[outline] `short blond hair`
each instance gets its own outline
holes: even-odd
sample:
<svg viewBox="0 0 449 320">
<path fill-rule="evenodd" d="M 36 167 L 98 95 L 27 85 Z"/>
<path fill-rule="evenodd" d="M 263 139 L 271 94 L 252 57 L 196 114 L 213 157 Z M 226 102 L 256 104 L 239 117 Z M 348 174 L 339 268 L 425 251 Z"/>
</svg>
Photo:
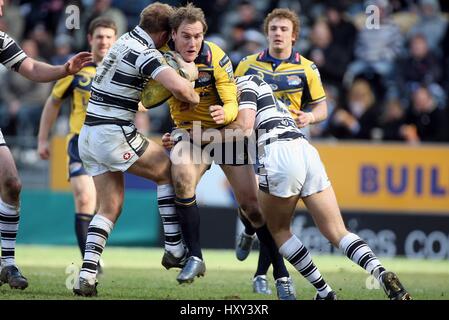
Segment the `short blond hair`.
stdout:
<svg viewBox="0 0 449 320">
<path fill-rule="evenodd" d="M 299 35 L 300 27 L 300 21 L 298 15 L 293 11 L 289 9 L 283 8 L 279 8 L 275 9 L 267 15 L 264 21 L 264 31 L 267 36 L 268 34 L 268 26 L 271 21 L 276 18 L 282 19 L 286 19 L 291 21 L 293 25 L 293 29 L 292 32 L 294 36 L 295 39 L 297 39 Z"/>
<path fill-rule="evenodd" d="M 170 26 L 169 22 L 171 17 L 174 13 L 174 8 L 167 4 L 165 4 L 158 2 L 156 2 L 149 5 L 143 9 L 140 15 L 140 19 L 139 26 L 143 29 L 148 33 L 154 33 L 161 32 L 165 31 L 170 32 Z"/>
<path fill-rule="evenodd" d="M 180 7 L 176 9 L 170 20 L 170 25 L 173 30 L 177 31 L 180 25 L 185 21 L 188 23 L 194 23 L 198 21 L 203 25 L 203 33 L 207 33 L 206 32 L 208 28 L 203 10 L 201 8 L 195 7 L 192 3 L 188 3 L 186 6 Z"/>
</svg>

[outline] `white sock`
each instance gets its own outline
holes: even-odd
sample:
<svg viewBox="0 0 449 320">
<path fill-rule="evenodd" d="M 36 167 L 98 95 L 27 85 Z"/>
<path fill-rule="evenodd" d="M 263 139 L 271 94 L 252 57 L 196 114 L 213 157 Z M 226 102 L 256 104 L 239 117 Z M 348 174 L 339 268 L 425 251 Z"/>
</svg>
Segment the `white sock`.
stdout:
<svg viewBox="0 0 449 320">
<path fill-rule="evenodd" d="M 104 248 L 106 244 L 107 239 L 114 226 L 114 223 L 99 213 L 97 213 L 93 218 L 89 226 L 86 242 L 86 246 L 84 258 L 82 267 L 79 276 L 85 279 L 95 279 L 97 272 L 97 266 Z"/>
<path fill-rule="evenodd" d="M 299 238 L 293 235 L 279 248 L 279 251 L 283 257 L 289 261 L 301 274 L 305 278 L 317 289 L 318 294 L 322 297 L 326 297 L 328 293 L 332 291 L 332 288 L 326 283 L 318 269 L 313 262 L 310 254 L 306 247 L 302 243 Z"/>
<path fill-rule="evenodd" d="M 178 258 L 184 255 L 185 251 L 184 245 L 183 245 L 181 228 L 179 216 L 176 210 L 174 201 L 175 195 L 173 187 L 169 184 L 163 185 L 157 185 L 157 194 L 159 211 L 163 225 L 164 232 L 165 238 L 165 249 L 176 257 Z"/>
<path fill-rule="evenodd" d="M 4 202 L 0 198 L 0 224 L 1 246 L 1 265 L 4 266 L 15 265 L 15 251 L 16 239 L 18 230 L 19 222 L 19 210 L 15 206 L 8 204 Z"/>
<path fill-rule="evenodd" d="M 375 255 L 369 246 L 357 235 L 353 233 L 349 233 L 340 240 L 339 247 L 344 252 L 347 257 L 370 273 L 375 276 L 379 279 L 380 274 L 385 270 L 378 258 Z"/>
</svg>

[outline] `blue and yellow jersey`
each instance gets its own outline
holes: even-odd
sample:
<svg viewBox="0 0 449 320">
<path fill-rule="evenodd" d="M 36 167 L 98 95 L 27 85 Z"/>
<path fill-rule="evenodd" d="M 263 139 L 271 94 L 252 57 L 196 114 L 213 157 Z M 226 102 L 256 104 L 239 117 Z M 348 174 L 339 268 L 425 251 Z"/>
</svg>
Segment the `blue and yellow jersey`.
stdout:
<svg viewBox="0 0 449 320">
<path fill-rule="evenodd" d="M 216 128 L 230 123 L 236 119 L 238 111 L 237 94 L 237 88 L 234 82 L 234 78 L 232 64 L 228 56 L 215 44 L 204 40 L 200 53 L 195 62 L 199 72 L 199 76 L 195 83 L 195 91 L 200 95 L 200 103 L 194 109 L 188 109 L 186 104 L 172 97 L 168 100 L 171 116 L 177 128 L 191 128 L 194 121 L 201 121 L 201 126 L 205 128 Z M 220 105 L 224 107 L 225 111 L 225 124 L 216 124 L 210 115 L 208 107 L 212 105 Z"/>
<path fill-rule="evenodd" d="M 255 74 L 260 76 L 263 80 L 271 86 L 276 97 L 289 107 L 290 110 L 300 110 L 306 106 L 310 106 L 326 99 L 324 90 L 321 81 L 318 69 L 314 63 L 300 55 L 297 51 L 293 51 L 289 59 L 283 61 L 277 66 L 277 61 L 268 54 L 268 49 L 263 52 L 245 57 L 238 65 L 235 74 L 236 76 L 251 75 Z M 292 113 L 293 118 L 298 117 Z"/>
<path fill-rule="evenodd" d="M 70 75 L 57 81 L 52 90 L 52 97 L 58 100 L 62 100 L 71 97 L 71 111 L 69 123 L 70 123 L 70 135 L 79 134 L 84 122 L 86 115 L 87 106 L 90 96 L 90 91 L 92 80 L 96 73 L 96 65 L 93 63 L 81 69 L 76 75 Z"/>
</svg>

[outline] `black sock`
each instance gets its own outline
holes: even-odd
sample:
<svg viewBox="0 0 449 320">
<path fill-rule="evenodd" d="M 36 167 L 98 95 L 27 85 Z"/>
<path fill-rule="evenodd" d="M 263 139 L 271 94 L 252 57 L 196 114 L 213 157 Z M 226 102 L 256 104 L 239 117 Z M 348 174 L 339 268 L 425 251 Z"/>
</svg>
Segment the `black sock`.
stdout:
<svg viewBox="0 0 449 320">
<path fill-rule="evenodd" d="M 183 238 L 187 247 L 189 251 L 187 256 L 195 256 L 202 259 L 202 254 L 200 242 L 200 217 L 198 207 L 196 201 L 196 195 L 191 198 L 184 199 L 176 197 L 175 200 L 175 207 L 180 219 L 181 227 Z"/>
<path fill-rule="evenodd" d="M 243 224 L 245 228 L 244 232 L 248 235 L 254 235 L 256 231 L 249 220 L 245 217 L 242 211 L 243 211 L 239 206 L 238 211 L 238 215 Z"/>
<path fill-rule="evenodd" d="M 269 250 L 266 245 L 261 242 L 259 242 L 259 255 L 257 268 L 256 272 L 254 276 L 255 277 L 259 275 L 266 275 L 269 268 L 271 264 L 271 260 Z"/>
<path fill-rule="evenodd" d="M 75 215 L 75 230 L 79 248 L 83 258 L 84 258 L 85 249 L 87 236 L 89 225 L 94 215 L 93 214 L 77 213 Z"/>
<path fill-rule="evenodd" d="M 262 242 L 266 246 L 269 256 L 273 264 L 273 273 L 274 279 L 278 279 L 282 277 L 289 277 L 289 274 L 284 263 L 283 256 L 279 253 L 278 248 L 270 232 L 265 223 L 265 225 L 255 230 L 262 246 Z"/>
</svg>

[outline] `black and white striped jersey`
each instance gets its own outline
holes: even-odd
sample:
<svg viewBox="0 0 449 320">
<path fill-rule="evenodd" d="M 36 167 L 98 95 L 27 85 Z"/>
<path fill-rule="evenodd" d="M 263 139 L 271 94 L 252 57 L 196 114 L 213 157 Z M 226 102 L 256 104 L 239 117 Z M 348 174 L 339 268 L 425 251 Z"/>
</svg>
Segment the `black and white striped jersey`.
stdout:
<svg viewBox="0 0 449 320">
<path fill-rule="evenodd" d="M 150 78 L 156 77 L 158 73 L 169 66 L 164 63 L 164 59 L 161 53 L 156 49 L 153 41 L 149 35 L 137 25 L 133 30 L 121 36 L 109 50 L 102 63 L 97 69 L 96 74 L 92 83 L 91 94 L 87 108 L 86 125 L 92 125 L 108 123 L 111 124 L 115 123 L 120 124 L 124 122 L 134 122 L 135 114 L 138 108 L 141 92 Z"/>
<path fill-rule="evenodd" d="M 280 101 L 276 99 L 270 86 L 256 75 L 249 75 L 236 78 L 236 82 L 238 89 L 239 110 L 250 108 L 256 111 L 256 117 L 254 125 L 254 130 L 256 131 L 258 143 L 271 139 L 282 140 L 289 140 L 304 136 L 298 128 L 287 107 Z"/>
<path fill-rule="evenodd" d="M 18 71 L 20 65 L 27 57 L 27 56 L 17 43 L 4 32 L 0 30 L 0 63 L 9 69 L 16 71 Z"/>
</svg>

